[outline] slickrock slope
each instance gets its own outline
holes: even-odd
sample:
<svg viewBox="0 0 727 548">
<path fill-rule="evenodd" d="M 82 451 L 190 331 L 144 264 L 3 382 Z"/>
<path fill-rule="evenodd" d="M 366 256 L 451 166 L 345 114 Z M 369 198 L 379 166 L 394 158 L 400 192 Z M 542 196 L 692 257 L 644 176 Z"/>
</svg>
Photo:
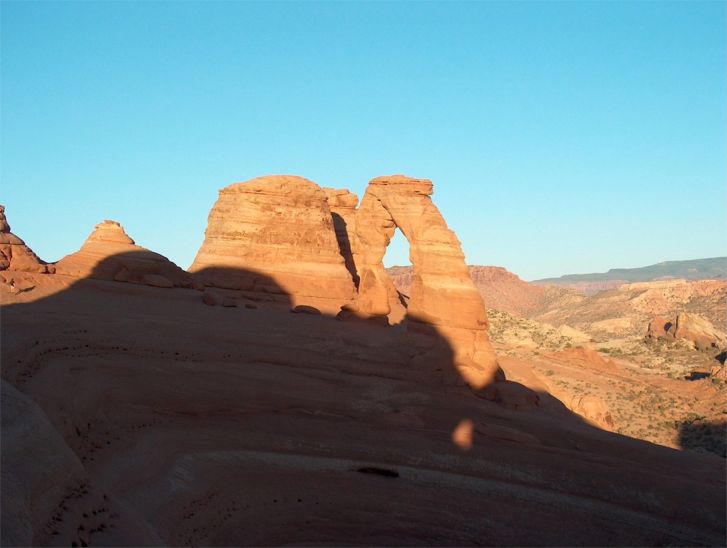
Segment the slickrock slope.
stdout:
<svg viewBox="0 0 727 548">
<path fill-rule="evenodd" d="M 219 287 L 258 292 L 278 292 L 282 289 L 295 303 L 308 304 L 309 297 L 325 303 L 314 302 L 321 309 L 337 310 L 341 305 L 352 301 L 354 290 L 353 281 L 341 255 L 326 194 L 318 185 L 302 177 L 290 176 L 266 176 L 228 186 L 219 191 L 219 197 L 209 215 L 205 238 L 190 270 L 207 283 Z"/>
<path fill-rule="evenodd" d="M 122 226 L 116 221 L 107 220 L 97 225 L 78 252 L 66 256 L 55 264 L 56 273 L 77 278 L 89 278 L 145 284 L 160 287 L 191 286 L 191 278 L 187 273 L 163 256 L 137 245 L 125 232 Z"/>
<path fill-rule="evenodd" d="M 13 234 L 5 216 L 5 207 L 0 204 L 0 271 L 4 270 L 15 271 L 45 273 L 49 271 L 49 267 L 39 259 L 31 249 L 20 238 Z"/>
<path fill-rule="evenodd" d="M 1 353 L 3 388 L 2 544 L 227 546 L 236 545 L 716 545 L 725 541 L 725 461 L 714 455 L 668 449 L 599 429 L 645 423 L 623 410 L 613 394 L 649 401 L 662 393 L 668 379 L 629 376 L 629 364 L 601 357 L 601 348 L 568 349 L 585 334 L 563 326 L 531 334 L 535 322 L 496 311 L 491 323 L 507 329 L 493 338 L 502 361 L 495 362 L 483 300 L 472 282 L 458 242 L 431 201 L 431 182 L 397 175 L 373 180 L 358 210 L 352 193 L 320 188 L 303 178 L 269 177 L 223 189 L 212 213 L 195 274 L 223 287 L 209 288 L 203 296 L 190 288 L 162 289 L 177 270 L 162 257 L 136 246 L 117 223 L 102 223 L 79 252 L 59 262 L 61 274 L 26 273 L 33 291 L 2 291 Z M 390 308 L 395 290 L 380 261 L 396 227 L 409 239 L 413 267 L 408 319 L 395 327 L 378 321 Z M 695 383 L 686 400 L 721 406 L 719 387 L 710 383 L 711 393 Z M 678 428 L 684 440 L 700 437 L 705 424 L 694 419 Z M 241 287 L 268 292 L 269 299 L 243 300 Z M 658 409 L 669 413 L 689 403 L 660 401 Z M 508 341 L 531 332 L 530 343 L 513 348 Z M 612 392 L 595 393 L 605 384 Z M 508 380 L 496 375 L 500 365 Z"/>
<path fill-rule="evenodd" d="M 474 386 L 483 386 L 494 379 L 498 370 L 496 359 L 487 334 L 488 323 L 484 304 L 470 277 L 459 242 L 430 198 L 433 191 L 431 180 L 410 178 L 402 175 L 374 178 L 369 184 L 356 215 L 357 248 L 354 257 L 359 279 L 357 306 L 360 312 L 373 316 L 389 314 L 393 285 L 383 266 L 383 256 L 396 228 L 399 228 L 409 243 L 413 272 L 407 312 L 410 326 L 434 326 L 440 334 L 446 338 L 454 350 L 459 369 L 465 379 Z"/>
<path fill-rule="evenodd" d="M 310 544 L 315 545 L 717 545 L 725 540 L 724 460 L 712 455 L 677 451 L 596 429 L 573 415 L 544 392 L 532 393 L 515 383 L 497 383 L 541 403 L 536 409 L 511 408 L 508 403 L 483 400 L 465 386 L 445 386 L 410 363 L 424 344 L 397 328 L 341 321 L 325 315 L 292 314 L 274 301 L 253 309 L 204 306 L 197 291 L 164 289 L 97 280 L 46 297 L 45 283 L 55 275 L 36 275 L 39 286 L 27 296 L 9 295 L 2 309 L 2 377 L 41 407 L 46 427 L 25 407 L 8 414 L 12 400 L 2 393 L 3 421 L 12 417 L 33 432 L 29 446 L 13 445 L 28 437 L 3 435 L 3 492 L 10 476 L 20 480 L 3 505 L 3 544 L 17 544 L 32 534 L 36 544 L 217 546 Z M 438 363 L 443 370 L 455 372 L 452 356 L 444 354 Z M 123 538 L 143 532 L 147 526 L 160 540 Z M 30 514 L 33 521 L 7 521 L 6 516 Z M 72 481 L 86 476 L 90 486 Z"/>
<path fill-rule="evenodd" d="M 93 536 L 94 545 L 146 545 L 159 544 L 160 540 L 142 519 L 136 517 L 123 505 L 103 492 L 89 475 L 77 457 L 35 402 L 8 383 L 2 380 L 2 512 L 2 546 L 56 545 L 61 538 L 73 538 L 79 547 L 82 540 L 87 546 Z"/>
</svg>

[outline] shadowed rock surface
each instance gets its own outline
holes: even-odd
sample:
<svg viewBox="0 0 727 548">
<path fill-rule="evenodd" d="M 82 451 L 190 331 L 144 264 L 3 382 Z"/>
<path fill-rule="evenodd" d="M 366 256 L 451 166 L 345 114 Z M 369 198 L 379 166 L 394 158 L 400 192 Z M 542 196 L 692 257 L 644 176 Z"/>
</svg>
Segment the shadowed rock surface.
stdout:
<svg viewBox="0 0 727 548">
<path fill-rule="evenodd" d="M 157 287 L 191 286 L 191 278 L 189 274 L 163 256 L 137 245 L 126 233 L 120 223 L 108 219 L 96 226 L 79 251 L 65 257 L 55 264 L 57 274 L 79 278 L 91 278 L 134 283 L 141 283 Z"/>
<path fill-rule="evenodd" d="M 292 295 L 269 274 L 216 264 L 198 268 L 194 276 L 207 280 L 254 280 L 254 288 L 216 287 L 201 293 L 190 287 L 121 283 L 118 266 L 145 264 L 151 252 L 136 247 L 117 225 L 104 224 L 78 261 L 86 275 L 24 273 L 31 290 L 15 292 L 0 283 L 3 394 L 2 545 L 297 545 L 720 545 L 725 538 L 725 461 L 713 455 L 673 450 L 598 429 L 570 411 L 532 373 L 532 365 L 509 357 L 501 362 L 505 373 L 475 383 L 462 363 L 488 325 L 476 322 L 485 305 L 469 279 L 458 244 L 429 199 L 425 182 L 399 181 L 436 230 L 417 225 L 399 189 L 391 200 L 391 219 L 408 237 L 421 272 L 421 299 L 400 324 L 340 320 L 317 303 L 332 305 L 336 298 Z M 381 201 L 355 211 L 356 236 L 349 244 L 359 276 L 381 250 L 365 239 L 386 243 L 388 212 Z M 596 422 L 609 420 L 608 411 L 594 399 L 569 402 Z M 340 254 L 339 266 L 354 288 L 332 220 L 327 235 Z M 577 355 L 607 371 L 613 365 L 585 348 Z M 361 238 L 361 219 L 371 214 L 376 231 Z M 304 183 L 327 207 L 332 197 Z M 311 253 L 310 240 L 303 238 L 300 253 Z M 462 305 L 460 318 L 447 307 Z"/>
</svg>

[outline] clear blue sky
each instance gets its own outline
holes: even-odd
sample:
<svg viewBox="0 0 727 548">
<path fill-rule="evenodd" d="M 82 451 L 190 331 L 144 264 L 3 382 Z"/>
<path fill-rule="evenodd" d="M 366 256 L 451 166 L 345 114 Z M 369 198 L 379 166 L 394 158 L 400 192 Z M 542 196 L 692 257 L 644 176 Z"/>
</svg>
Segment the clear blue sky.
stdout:
<svg viewBox="0 0 727 548">
<path fill-rule="evenodd" d="M 468 263 L 503 265 L 526 279 L 727 254 L 725 134 L 725 2 L 214 3 L 130 2 L 1 3 L 2 106 L 0 203 L 5 203 L 11 227 L 45 260 L 54 261 L 78 248 L 95 224 L 106 218 L 120 221 L 137 243 L 164 254 L 187 268 L 202 241 L 207 214 L 222 186 L 263 174 L 287 173 L 305 176 L 324 186 L 346 187 L 361 195 L 369 179 L 382 174 L 403 173 L 435 181 L 435 201 L 462 242 Z M 407 264 L 409 251 L 401 240 L 387 253 L 388 264 Z"/>
</svg>

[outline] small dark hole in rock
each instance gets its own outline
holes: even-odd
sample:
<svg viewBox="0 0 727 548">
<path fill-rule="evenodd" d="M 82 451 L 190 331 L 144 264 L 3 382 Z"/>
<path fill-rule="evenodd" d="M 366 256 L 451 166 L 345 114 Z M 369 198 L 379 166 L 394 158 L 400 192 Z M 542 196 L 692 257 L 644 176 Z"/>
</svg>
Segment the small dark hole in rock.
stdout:
<svg viewBox="0 0 727 548">
<path fill-rule="evenodd" d="M 384 468 L 374 467 L 361 467 L 356 470 L 357 472 L 362 473 L 371 474 L 375 474 L 387 477 L 392 477 L 394 478 L 399 477 L 399 473 L 395 470 L 388 469 Z"/>
</svg>

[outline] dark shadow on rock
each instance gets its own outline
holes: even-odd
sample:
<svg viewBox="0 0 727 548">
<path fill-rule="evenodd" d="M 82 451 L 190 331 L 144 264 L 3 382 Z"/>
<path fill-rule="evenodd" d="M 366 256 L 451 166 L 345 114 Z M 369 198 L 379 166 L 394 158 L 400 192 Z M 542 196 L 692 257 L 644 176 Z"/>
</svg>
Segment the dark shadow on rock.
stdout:
<svg viewBox="0 0 727 548">
<path fill-rule="evenodd" d="M 710 452 L 727 459 L 727 422 L 723 421 L 709 422 L 702 419 L 691 420 L 684 421 L 677 425 L 679 433 L 679 440 L 680 446 L 684 449 L 690 449 Z"/>
<path fill-rule="evenodd" d="M 451 346 L 435 329 L 410 318 L 396 328 L 311 314 L 289 314 L 291 297 L 270 278 L 258 273 L 216 268 L 192 275 L 193 280 L 236 279 L 231 287 L 209 290 L 149 287 L 135 283 L 81 279 L 56 294 L 31 302 L 2 307 L 2 377 L 38 404 L 93 481 L 108 488 L 108 495 L 145 518 L 166 545 L 325 544 L 361 543 L 378 545 L 627 544 L 710 544 L 723 533 L 710 514 L 723 512 L 724 503 L 711 492 L 685 493 L 680 482 L 671 483 L 652 471 L 666 469 L 675 478 L 689 458 L 669 449 L 599 430 L 582 420 L 551 395 L 505 380 L 472 391 L 458 372 Z M 51 512 L 36 524 L 35 544 L 129 544 L 128 537 L 109 539 L 83 516 L 88 510 L 74 499 L 58 499 L 33 508 Z M 234 300 L 237 306 L 208 306 L 204 300 L 206 290 Z M 678 529 L 668 528 L 674 509 L 667 501 L 677 493 L 681 498 Z M 29 449 L 27 465 L 49 466 L 40 457 L 41 440 Z M 17 449 L 22 440 L 3 435 L 3 454 Z M 644 494 L 638 514 L 616 508 L 631 508 Z M 27 485 L 25 493 L 43 491 L 44 485 Z M 710 512 L 700 511 L 701 500 L 710 500 Z M 250 300 L 261 305 L 253 310 L 240 304 Z M 14 471 L 3 468 L 3 479 L 12 478 Z M 108 276 L 108 263 L 98 269 Z"/>
<path fill-rule="evenodd" d="M 335 212 L 331 212 L 332 218 L 338 245 L 341 256 L 343 257 L 346 268 L 351 275 L 355 286 L 358 290 L 360 279 L 356 269 L 346 222 L 341 215 Z"/>
</svg>

